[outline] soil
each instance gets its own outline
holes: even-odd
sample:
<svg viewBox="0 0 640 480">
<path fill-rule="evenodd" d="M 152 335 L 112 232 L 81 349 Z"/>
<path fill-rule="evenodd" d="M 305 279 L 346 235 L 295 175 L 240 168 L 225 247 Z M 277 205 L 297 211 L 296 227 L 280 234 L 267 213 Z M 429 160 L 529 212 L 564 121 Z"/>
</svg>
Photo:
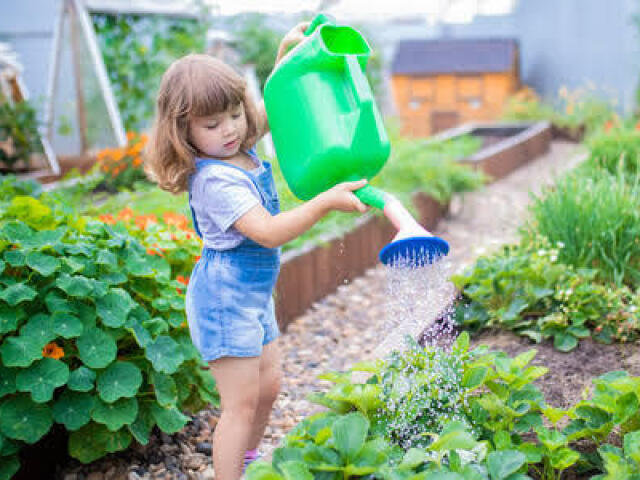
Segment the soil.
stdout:
<svg viewBox="0 0 640 480">
<path fill-rule="evenodd" d="M 549 372 L 535 382 L 544 394 L 547 402 L 557 408 L 567 408 L 581 400 L 583 391 L 591 386 L 592 379 L 611 371 L 625 370 L 631 375 L 640 376 L 640 342 L 625 344 L 617 344 L 605 345 L 589 339 L 581 340 L 577 348 L 570 352 L 564 353 L 554 349 L 551 339 L 539 344 L 532 343 L 528 338 L 518 336 L 506 331 L 496 330 L 484 332 L 471 340 L 473 346 L 484 344 L 495 350 L 503 351 L 512 357 L 535 348 L 538 353 L 530 364 L 549 368 Z"/>
</svg>

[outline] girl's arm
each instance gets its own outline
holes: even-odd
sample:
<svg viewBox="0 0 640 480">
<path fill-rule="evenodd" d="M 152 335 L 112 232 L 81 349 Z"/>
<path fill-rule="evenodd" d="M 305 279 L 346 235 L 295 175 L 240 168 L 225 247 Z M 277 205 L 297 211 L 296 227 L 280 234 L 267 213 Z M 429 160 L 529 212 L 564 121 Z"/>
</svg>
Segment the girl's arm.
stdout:
<svg viewBox="0 0 640 480">
<path fill-rule="evenodd" d="M 332 210 L 337 210 L 345 212 L 356 211 L 365 212 L 368 208 L 351 192 L 362 187 L 366 184 L 366 179 L 354 182 L 344 182 L 320 194 L 309 201 L 291 210 L 273 216 L 261 205 L 255 206 L 235 222 L 234 226 L 240 233 L 267 248 L 276 248 L 298 237 L 310 228 L 318 221 Z"/>
<path fill-rule="evenodd" d="M 311 22 L 301 22 L 289 31 L 283 38 L 279 46 L 274 67 L 278 65 L 278 64 L 287 52 L 290 46 L 297 44 L 305 38 L 304 33 L 309 26 Z M 262 99 L 257 106 L 258 125 L 259 137 L 260 138 L 269 132 L 269 127 L 264 102 Z"/>
</svg>

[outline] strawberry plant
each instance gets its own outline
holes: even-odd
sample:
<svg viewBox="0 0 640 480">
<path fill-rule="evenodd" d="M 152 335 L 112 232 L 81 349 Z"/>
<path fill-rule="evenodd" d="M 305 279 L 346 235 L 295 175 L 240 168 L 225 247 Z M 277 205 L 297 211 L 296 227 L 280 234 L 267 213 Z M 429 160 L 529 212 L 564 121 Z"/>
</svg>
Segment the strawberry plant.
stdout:
<svg viewBox="0 0 640 480">
<path fill-rule="evenodd" d="M 134 440 L 144 444 L 155 426 L 166 432 L 177 432 L 189 420 L 182 411 L 196 411 L 208 403 L 218 402 L 212 377 L 191 342 L 184 314 L 184 279 L 181 283 L 175 272 L 184 270 L 184 263 L 171 263 L 163 256 L 154 254 L 129 231 L 123 222 L 111 224 L 85 217 L 65 215 L 33 198 L 17 196 L 0 215 L 0 478 L 9 478 L 18 467 L 18 455 L 21 445 L 37 442 L 48 433 L 54 422 L 65 426 L 69 433 L 68 449 L 71 455 L 83 462 L 90 462 L 108 453 L 126 448 Z"/>
</svg>

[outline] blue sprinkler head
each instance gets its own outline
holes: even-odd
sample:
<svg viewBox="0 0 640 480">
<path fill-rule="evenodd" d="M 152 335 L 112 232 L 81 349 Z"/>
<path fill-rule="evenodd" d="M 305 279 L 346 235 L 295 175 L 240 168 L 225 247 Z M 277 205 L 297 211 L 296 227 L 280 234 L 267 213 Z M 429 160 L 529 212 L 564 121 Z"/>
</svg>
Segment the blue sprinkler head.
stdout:
<svg viewBox="0 0 640 480">
<path fill-rule="evenodd" d="M 396 267 L 408 266 L 411 267 L 421 267 L 436 262 L 449 253 L 449 244 L 444 240 L 435 236 L 415 236 L 413 237 L 407 237 L 396 240 L 388 244 L 380 251 L 379 256 L 380 261 L 387 266 Z"/>
</svg>

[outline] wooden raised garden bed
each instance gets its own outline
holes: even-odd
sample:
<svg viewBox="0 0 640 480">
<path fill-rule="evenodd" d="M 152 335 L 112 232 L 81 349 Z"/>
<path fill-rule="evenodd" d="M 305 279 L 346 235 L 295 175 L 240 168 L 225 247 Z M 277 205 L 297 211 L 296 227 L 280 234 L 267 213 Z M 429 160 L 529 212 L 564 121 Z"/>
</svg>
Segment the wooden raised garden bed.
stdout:
<svg viewBox="0 0 640 480">
<path fill-rule="evenodd" d="M 480 138 L 483 142 L 482 146 L 478 152 L 460 161 L 482 171 L 494 179 L 498 179 L 507 175 L 515 169 L 549 150 L 550 143 L 552 139 L 552 128 L 549 122 L 528 123 L 490 124 L 470 123 L 445 131 L 433 138 L 440 141 L 467 135 Z"/>
</svg>

